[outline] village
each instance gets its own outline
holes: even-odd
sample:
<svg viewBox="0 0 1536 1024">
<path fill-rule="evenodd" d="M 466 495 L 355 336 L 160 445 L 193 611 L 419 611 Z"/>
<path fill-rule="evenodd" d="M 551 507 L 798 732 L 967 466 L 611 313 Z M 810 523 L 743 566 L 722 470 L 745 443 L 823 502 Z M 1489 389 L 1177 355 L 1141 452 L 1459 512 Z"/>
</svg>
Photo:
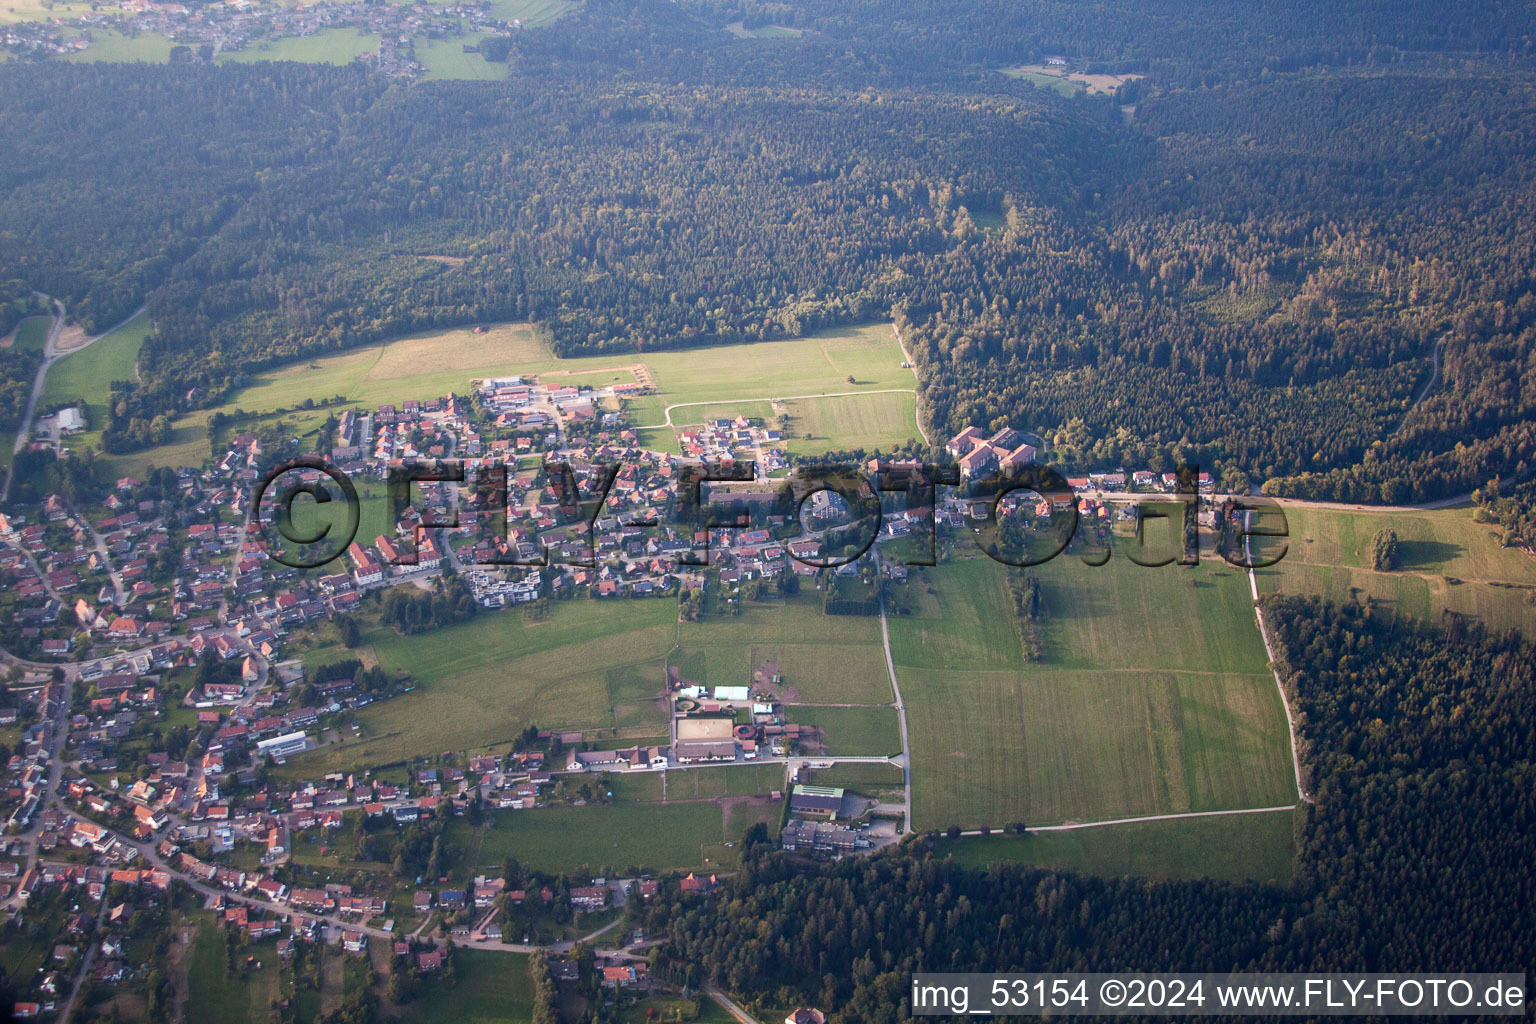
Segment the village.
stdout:
<svg viewBox="0 0 1536 1024">
<path fill-rule="evenodd" d="M 7 647 L 18 707 L 0 709 L 0 724 L 21 730 L 6 767 L 7 860 L 0 860 L 0 898 L 13 916 L 54 891 L 81 887 L 101 919 L 73 931 L 34 983 L 41 1014 L 71 974 L 107 983 L 129 971 L 112 936 L 137 903 L 183 885 L 249 941 L 273 940 L 277 956 L 291 956 L 294 942 L 330 942 L 357 953 L 378 939 L 422 974 L 441 969 L 447 940 L 482 948 L 525 948 L 504 930 L 522 912 L 600 914 L 632 892 L 646 900 L 664 883 L 707 896 L 709 878 L 545 878 L 534 893 L 496 876 L 411 891 L 408 912 L 398 884 L 307 886 L 293 859 L 296 845 L 329 845 L 351 830 L 431 828 L 468 815 L 588 801 L 572 781 L 626 774 L 783 762 L 787 816 L 776 843 L 795 855 L 841 856 L 897 842 L 900 832 L 852 791 L 800 782 L 805 767 L 821 764 L 816 726 L 786 720 L 774 667 L 739 685 L 705 687 L 674 671 L 665 679 L 668 743 L 597 748 L 582 734 L 538 729 L 522 749 L 437 764 L 393 780 L 333 771 L 307 780 L 273 775 L 355 711 L 408 689 L 410 683 L 346 662 L 309 671 L 291 646 L 310 626 L 355 614 L 368 594 L 396 587 L 433 590 L 455 579 L 486 612 L 543 601 L 640 599 L 712 591 L 726 608 L 748 587 L 906 578 L 901 564 L 875 565 L 873 553 L 829 569 L 822 541 L 851 523 L 846 504 L 822 490 L 794 516 L 764 481 L 707 487 L 705 504 L 739 513 L 734 526 L 691 528 L 679 519 L 679 481 L 689 460 L 787 467 L 778 430 L 742 417 L 677 430 L 684 457 L 644 449 L 619 410 L 644 384 L 589 388 L 510 377 L 474 381 L 470 393 L 331 415 L 318 451 L 374 492 L 401 459 L 461 462 L 468 486 L 424 483 L 395 532 L 352 540 L 340 559 L 313 569 L 293 569 L 270 556 L 270 512 L 249 505 L 253 485 L 268 466 L 293 453 L 295 440 L 264 428 L 234 433 L 209 464 L 119 480 L 95 518 L 56 493 L 46 496 L 37 522 L 0 515 L 0 564 L 14 601 Z M 966 480 L 1036 462 L 1039 448 L 1022 432 L 968 430 L 947 444 Z M 939 528 L 965 530 L 991 508 L 961 491 L 927 508 L 892 507 L 879 537 L 881 544 Z M 1068 478 L 1074 492 L 1161 494 L 1175 487 L 1174 476 L 1137 472 Z M 597 967 L 615 990 L 647 986 L 644 963 L 619 952 Z M 912 466 L 875 457 L 864 468 L 872 475 Z M 1085 515 L 1108 515 L 1108 504 L 1083 497 Z M 35 443 L 68 445 L 70 417 L 62 430 Z M 887 756 L 835 759 L 887 763 Z"/>
<path fill-rule="evenodd" d="M 288 39 L 303 39 L 332 30 L 352 30 L 380 37 L 375 51 L 357 58 L 378 73 L 413 80 L 426 70 L 414 56 L 414 41 L 464 38 L 467 52 L 478 50 L 481 35 L 505 36 L 524 27 L 518 18 L 507 22 L 492 15 L 486 3 L 468 2 L 445 6 L 426 3 L 352 3 L 329 0 L 297 6 L 239 0 L 203 5 L 126 0 L 113 11 L 94 10 L 69 16 L 0 26 L 0 49 L 37 57 L 76 54 L 91 49 L 94 33 L 153 34 L 165 37 L 181 48 L 173 53 L 173 60 L 210 62 L 220 54 L 236 52 Z"/>
</svg>

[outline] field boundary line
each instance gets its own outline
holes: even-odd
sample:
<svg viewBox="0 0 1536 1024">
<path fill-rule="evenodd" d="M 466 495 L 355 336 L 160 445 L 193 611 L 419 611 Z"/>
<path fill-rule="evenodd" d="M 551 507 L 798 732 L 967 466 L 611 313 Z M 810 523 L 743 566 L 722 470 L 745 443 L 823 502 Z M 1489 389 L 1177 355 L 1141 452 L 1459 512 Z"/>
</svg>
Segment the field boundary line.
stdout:
<svg viewBox="0 0 1536 1024">
<path fill-rule="evenodd" d="M 903 356 L 903 360 L 911 370 L 915 382 L 920 383 L 916 367 L 906 347 L 900 332 L 896 324 L 892 323 L 891 328 Z M 913 392 L 916 398 L 915 407 L 915 425 L 923 442 L 926 446 L 931 443 L 922 424 L 921 399 L 919 392 L 915 388 Z"/>
<path fill-rule="evenodd" d="M 1044 826 L 1027 827 L 1027 832 L 1060 832 L 1159 821 L 1283 812 L 1294 811 L 1297 805 L 1291 804 L 1268 807 L 1189 812 L 1184 812 Z M 961 831 L 961 836 L 977 836 L 983 834 L 980 829 Z M 999 830 L 996 834 L 1008 834 Z"/>
<path fill-rule="evenodd" d="M 1258 573 L 1253 572 L 1253 534 L 1248 534 L 1242 539 L 1249 555 L 1249 593 L 1253 593 L 1253 617 L 1258 623 L 1258 636 L 1264 643 L 1264 653 L 1269 659 L 1269 671 L 1275 679 L 1275 688 L 1279 693 L 1279 704 L 1286 712 L 1286 736 L 1290 741 L 1290 766 L 1296 775 L 1296 794 L 1308 803 L 1316 803 L 1301 779 L 1301 757 L 1296 750 L 1296 719 L 1290 710 L 1290 700 L 1286 693 L 1286 685 L 1279 681 L 1279 670 L 1275 665 L 1275 648 L 1269 644 L 1269 631 L 1264 624 L 1264 609 L 1258 606 Z M 1248 524 L 1254 513 L 1244 513 L 1244 529 Z"/>
<path fill-rule="evenodd" d="M 776 396 L 739 397 L 677 403 L 667 406 L 664 411 L 664 424 L 640 425 L 635 429 L 655 429 L 663 427 L 672 428 L 676 426 L 672 421 L 671 414 L 674 409 L 702 406 L 719 405 L 732 405 L 753 402 L 780 402 L 809 400 L 814 399 L 895 393 L 900 394 L 912 394 L 915 398 L 919 395 L 916 389 L 889 388 L 858 391 L 825 392 L 817 394 Z"/>
<path fill-rule="evenodd" d="M 886 610 L 885 589 L 882 583 L 879 589 L 880 605 L 880 618 L 884 653 L 897 713 L 901 744 L 900 764 L 904 773 L 904 827 L 908 835 L 915 831 L 912 812 L 912 773 L 913 753 L 909 738 L 906 708 L 900 689 L 889 640 L 888 623 Z M 881 569 L 879 550 L 877 546 L 874 552 L 876 576 L 878 581 Z"/>
</svg>

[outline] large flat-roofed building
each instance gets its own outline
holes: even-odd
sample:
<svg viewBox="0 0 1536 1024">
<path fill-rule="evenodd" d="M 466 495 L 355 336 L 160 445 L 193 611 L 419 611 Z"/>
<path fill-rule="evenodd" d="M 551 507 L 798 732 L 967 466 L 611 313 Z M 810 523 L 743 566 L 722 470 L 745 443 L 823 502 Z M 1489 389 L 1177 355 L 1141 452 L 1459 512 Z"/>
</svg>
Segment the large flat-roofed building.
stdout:
<svg viewBox="0 0 1536 1024">
<path fill-rule="evenodd" d="M 275 758 L 281 758 L 305 751 L 307 744 L 307 735 L 302 732 L 294 732 L 258 741 L 258 753 Z"/>
<path fill-rule="evenodd" d="M 796 784 L 793 788 L 790 801 L 790 811 L 795 814 L 828 820 L 834 820 L 841 811 L 844 793 L 843 788 Z"/>
<path fill-rule="evenodd" d="M 786 823 L 781 833 L 781 848 L 787 851 L 800 851 L 845 852 L 855 849 L 859 844 L 859 833 L 853 828 L 828 822 L 816 822 L 794 819 Z"/>
<path fill-rule="evenodd" d="M 738 750 L 737 744 L 733 739 L 721 740 L 709 740 L 679 741 L 674 748 L 674 755 L 679 762 L 686 763 L 713 760 L 735 760 Z"/>
</svg>

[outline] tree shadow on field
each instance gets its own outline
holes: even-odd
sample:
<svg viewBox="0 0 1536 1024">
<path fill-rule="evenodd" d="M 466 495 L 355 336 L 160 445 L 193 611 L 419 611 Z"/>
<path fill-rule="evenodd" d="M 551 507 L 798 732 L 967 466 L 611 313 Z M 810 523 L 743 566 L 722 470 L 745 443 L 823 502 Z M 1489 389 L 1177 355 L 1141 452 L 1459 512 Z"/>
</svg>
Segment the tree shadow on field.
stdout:
<svg viewBox="0 0 1536 1024">
<path fill-rule="evenodd" d="M 1459 544 L 1429 540 L 1417 540 L 1413 541 L 1401 541 L 1398 546 L 1398 566 L 1406 570 L 1431 570 L 1441 566 L 1463 553 L 1465 549 Z"/>
</svg>

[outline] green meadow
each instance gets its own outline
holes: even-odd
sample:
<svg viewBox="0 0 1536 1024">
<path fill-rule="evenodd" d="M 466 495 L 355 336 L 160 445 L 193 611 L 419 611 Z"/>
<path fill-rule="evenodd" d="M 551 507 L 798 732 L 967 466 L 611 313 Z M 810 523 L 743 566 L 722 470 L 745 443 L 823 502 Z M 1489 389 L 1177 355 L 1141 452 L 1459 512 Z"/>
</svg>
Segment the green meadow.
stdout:
<svg viewBox="0 0 1536 1024">
<path fill-rule="evenodd" d="M 1011 618 L 1005 567 L 962 549 L 962 559 L 917 572 L 895 599 L 915 612 L 890 621 L 893 654 L 908 711 L 912 745 L 914 814 L 918 828 L 1088 821 L 1188 811 L 1283 805 L 1295 800 L 1284 712 L 1261 645 L 1244 576 L 1222 563 L 1207 560 L 1198 568 L 1133 566 L 1123 555 L 1096 569 L 1068 555 L 1035 570 L 1042 582 L 1048 614 L 1041 627 L 1044 652 L 1039 662 L 1025 662 Z"/>
<path fill-rule="evenodd" d="M 39 403 L 39 410 L 74 401 L 84 401 L 89 428 L 86 432 L 67 438 L 66 445 L 72 448 L 99 447 L 102 431 L 106 423 L 111 381 L 134 379 L 139 350 L 150 329 L 148 312 L 142 312 L 129 322 L 85 347 L 61 357 L 49 368 Z"/>
<path fill-rule="evenodd" d="M 1529 635 L 1536 627 L 1536 559 L 1516 548 L 1503 548 L 1498 527 L 1477 522 L 1468 508 L 1403 512 L 1301 508 L 1284 507 L 1288 533 L 1284 558 L 1274 566 L 1257 572 L 1260 591 L 1319 596 L 1336 603 L 1371 596 L 1381 612 L 1438 623 L 1447 610 L 1478 621 L 1499 632 L 1514 627 Z M 1370 549 L 1376 532 L 1391 528 L 1399 537 L 1399 564 L 1391 571 L 1379 572 L 1371 568 Z"/>
<path fill-rule="evenodd" d="M 1166 880 L 1212 878 L 1234 881 L 1251 880 L 1287 885 L 1295 872 L 1296 850 L 1294 835 L 1296 810 L 1267 813 L 1139 822 L 1069 831 L 1031 833 L 1023 837 L 1000 833 L 937 840 L 934 854 L 979 868 L 999 861 L 1113 877 L 1127 875 Z"/>
</svg>

